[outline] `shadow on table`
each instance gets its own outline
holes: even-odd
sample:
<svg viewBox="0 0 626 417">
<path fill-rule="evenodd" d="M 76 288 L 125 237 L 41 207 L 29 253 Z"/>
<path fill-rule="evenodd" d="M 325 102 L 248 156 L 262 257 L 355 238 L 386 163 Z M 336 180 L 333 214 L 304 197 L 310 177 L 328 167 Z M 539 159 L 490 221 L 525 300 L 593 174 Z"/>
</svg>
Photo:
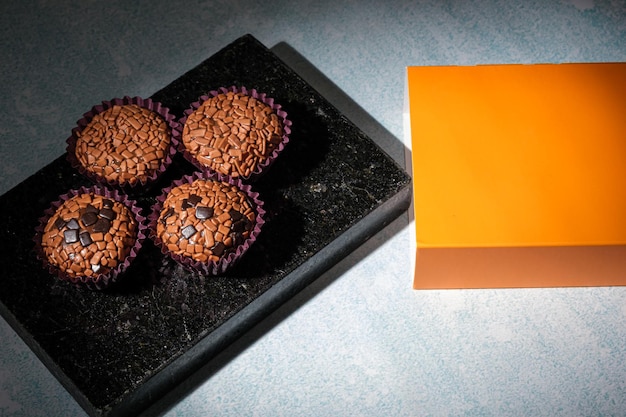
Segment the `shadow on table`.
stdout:
<svg viewBox="0 0 626 417">
<path fill-rule="evenodd" d="M 211 377 L 272 329 L 322 291 L 369 254 L 406 227 L 409 222 L 409 216 L 405 213 L 391 222 L 359 247 L 336 264 L 257 324 L 218 354 L 177 387 L 155 403 L 141 415 L 145 417 L 163 415 L 183 398 Z M 404 144 L 390 133 L 287 43 L 282 42 L 269 49 L 288 65 L 367 135 L 401 167 L 405 167 L 406 156 L 408 152 Z"/>
</svg>

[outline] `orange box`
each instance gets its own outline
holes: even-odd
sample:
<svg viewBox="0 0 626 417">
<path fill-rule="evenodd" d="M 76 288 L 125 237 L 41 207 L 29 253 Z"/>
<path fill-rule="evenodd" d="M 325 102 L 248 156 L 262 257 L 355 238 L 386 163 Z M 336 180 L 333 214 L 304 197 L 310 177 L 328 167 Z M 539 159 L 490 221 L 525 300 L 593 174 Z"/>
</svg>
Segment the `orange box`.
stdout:
<svg viewBox="0 0 626 417">
<path fill-rule="evenodd" d="M 626 63 L 569 63 L 561 64 L 450 66 L 408 67 L 408 86 L 411 133 L 415 228 L 417 248 L 414 288 L 492 288 L 626 285 Z"/>
</svg>

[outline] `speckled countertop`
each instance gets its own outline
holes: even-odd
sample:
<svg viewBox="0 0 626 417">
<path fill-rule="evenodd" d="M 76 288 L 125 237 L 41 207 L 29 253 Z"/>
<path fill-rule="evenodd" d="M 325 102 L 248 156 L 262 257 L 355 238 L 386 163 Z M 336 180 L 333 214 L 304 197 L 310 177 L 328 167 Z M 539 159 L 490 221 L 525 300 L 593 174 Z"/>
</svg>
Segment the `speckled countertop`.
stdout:
<svg viewBox="0 0 626 417">
<path fill-rule="evenodd" d="M 240 339 L 213 364 L 175 406 L 163 411 L 168 416 L 551 416 L 626 415 L 626 288 L 603 288 L 446 291 L 412 291 L 411 242 L 406 214 L 383 230 Z M 273 2 L 261 5 L 251 1 L 176 2 L 146 1 L 133 2 L 54 1 L 2 2 L 0 9 L 1 50 L 0 117 L 0 193 L 4 193 L 65 152 L 65 139 L 79 116 L 96 102 L 121 95 L 151 95 L 241 35 L 250 33 L 270 48 L 286 42 L 360 107 L 344 107 L 349 116 L 363 110 L 380 124 L 377 137 L 396 137 L 380 145 L 401 163 L 404 157 L 402 141 L 406 65 L 507 63 L 626 61 L 626 2 L 582 0 L 540 1 L 361 1 Z M 87 415 L 5 321 L 0 319 L 0 416 L 83 416 Z"/>
</svg>

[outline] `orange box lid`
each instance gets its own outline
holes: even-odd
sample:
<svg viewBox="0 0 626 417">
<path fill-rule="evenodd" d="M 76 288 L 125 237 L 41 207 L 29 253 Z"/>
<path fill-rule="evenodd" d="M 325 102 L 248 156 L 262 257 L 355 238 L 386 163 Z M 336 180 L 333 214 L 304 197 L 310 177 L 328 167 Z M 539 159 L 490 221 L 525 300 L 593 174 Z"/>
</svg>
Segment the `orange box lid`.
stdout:
<svg viewBox="0 0 626 417">
<path fill-rule="evenodd" d="M 416 276 L 426 249 L 447 248 L 524 248 L 626 245 L 626 63 L 574 63 L 568 64 L 498 65 L 423 67 L 408 67 L 408 80 L 411 126 L 415 222 L 418 253 Z M 504 278 L 477 283 L 473 286 L 526 286 L 517 274 L 515 285 Z M 546 285 L 570 285 L 566 280 L 546 281 Z M 603 281 L 589 280 L 589 285 L 601 285 Z M 542 286 L 535 279 L 532 286 Z"/>
</svg>

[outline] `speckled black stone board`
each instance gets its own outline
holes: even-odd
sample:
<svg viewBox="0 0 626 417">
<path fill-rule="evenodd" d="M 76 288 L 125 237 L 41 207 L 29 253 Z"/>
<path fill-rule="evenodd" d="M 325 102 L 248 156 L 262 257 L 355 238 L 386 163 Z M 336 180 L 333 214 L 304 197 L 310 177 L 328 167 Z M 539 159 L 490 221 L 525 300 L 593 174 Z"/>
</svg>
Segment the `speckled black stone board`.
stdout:
<svg viewBox="0 0 626 417">
<path fill-rule="evenodd" d="M 72 188 L 91 184 L 70 168 L 63 155 L 0 198 L 1 257 L 0 310 L 6 319 L 91 416 L 133 416 L 161 397 L 296 293 L 408 208 L 410 197 L 410 177 L 369 138 L 269 50 L 248 34 L 231 44 L 152 96 L 179 115 L 201 95 L 220 86 L 241 85 L 264 92 L 283 105 L 293 123 L 291 142 L 271 170 L 254 185 L 267 205 L 267 221 L 259 238 L 239 264 L 223 276 L 206 277 L 186 272 L 163 257 L 149 241 L 145 244 L 136 262 L 117 284 L 105 292 L 78 289 L 49 275 L 34 257 L 32 239 L 38 218 L 57 196 Z M 179 157 L 153 191 L 134 196 L 147 211 L 160 188 L 194 168 Z"/>
</svg>

